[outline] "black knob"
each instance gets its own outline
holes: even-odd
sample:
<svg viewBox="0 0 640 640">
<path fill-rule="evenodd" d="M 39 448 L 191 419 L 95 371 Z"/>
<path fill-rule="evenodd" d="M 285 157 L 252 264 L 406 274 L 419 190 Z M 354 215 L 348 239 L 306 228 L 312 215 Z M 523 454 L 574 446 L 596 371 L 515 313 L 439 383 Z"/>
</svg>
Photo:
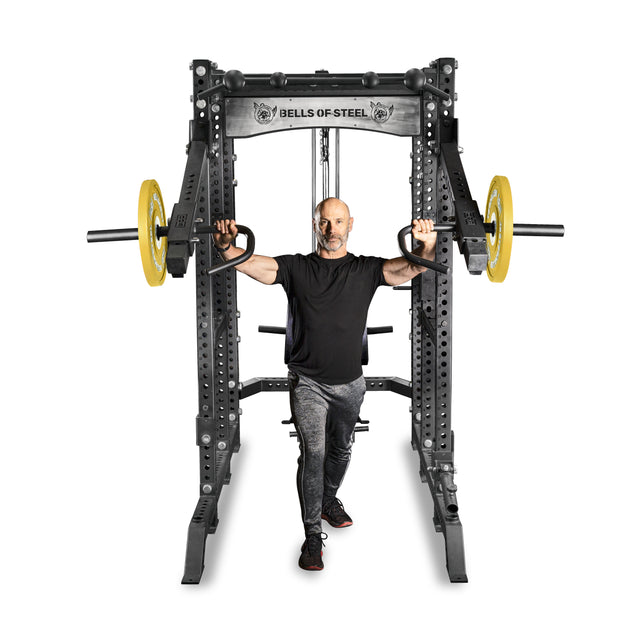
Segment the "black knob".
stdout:
<svg viewBox="0 0 640 640">
<path fill-rule="evenodd" d="M 419 91 L 425 86 L 426 82 L 426 77 L 425 73 L 421 70 L 416 68 L 412 68 L 405 73 L 404 83 L 406 87 L 413 91 Z"/>
<path fill-rule="evenodd" d="M 235 70 L 228 70 L 224 75 L 224 79 L 223 81 L 226 88 L 231 91 L 236 91 L 243 88 L 245 84 L 245 80 L 244 76 L 241 71 Z"/>
<path fill-rule="evenodd" d="M 375 87 L 379 84 L 379 77 L 375 72 L 369 71 L 364 73 L 362 79 L 362 84 L 367 88 L 371 89 Z"/>
<path fill-rule="evenodd" d="M 270 80 L 270 84 L 275 88 L 281 89 L 285 87 L 287 83 L 287 78 L 285 74 L 281 72 L 276 72 L 272 74 Z"/>
</svg>

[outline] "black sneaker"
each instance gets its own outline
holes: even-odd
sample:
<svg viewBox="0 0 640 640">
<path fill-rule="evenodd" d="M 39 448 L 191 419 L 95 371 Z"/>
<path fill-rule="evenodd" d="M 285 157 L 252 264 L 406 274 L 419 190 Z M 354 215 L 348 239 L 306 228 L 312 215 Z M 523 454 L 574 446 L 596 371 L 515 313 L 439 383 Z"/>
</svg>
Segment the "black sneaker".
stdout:
<svg viewBox="0 0 640 640">
<path fill-rule="evenodd" d="M 327 538 L 327 534 L 321 533 L 308 535 L 301 549 L 302 553 L 299 560 L 299 567 L 305 570 L 322 570 L 324 567 L 322 559 L 322 546 L 324 546 L 323 540 Z"/>
<path fill-rule="evenodd" d="M 336 528 L 341 528 L 351 526 L 353 522 L 350 516 L 345 511 L 343 505 L 339 499 L 333 497 L 333 499 L 324 504 L 322 510 L 322 519 L 326 520 L 330 525 Z"/>
</svg>

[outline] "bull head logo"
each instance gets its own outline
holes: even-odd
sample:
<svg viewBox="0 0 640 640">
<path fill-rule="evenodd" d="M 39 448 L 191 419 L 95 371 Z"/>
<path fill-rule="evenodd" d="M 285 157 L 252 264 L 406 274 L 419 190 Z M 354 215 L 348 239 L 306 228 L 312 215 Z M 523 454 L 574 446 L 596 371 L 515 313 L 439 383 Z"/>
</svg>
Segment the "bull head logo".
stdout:
<svg viewBox="0 0 640 640">
<path fill-rule="evenodd" d="M 371 110 L 371 118 L 373 121 L 381 124 L 387 121 L 393 113 L 394 105 L 388 106 L 380 102 L 376 103 L 370 102 Z"/>
<path fill-rule="evenodd" d="M 277 110 L 277 106 L 271 107 L 263 102 L 259 104 L 254 102 L 254 117 L 256 121 L 260 124 L 265 125 L 270 123 L 273 119 L 275 115 Z"/>
</svg>

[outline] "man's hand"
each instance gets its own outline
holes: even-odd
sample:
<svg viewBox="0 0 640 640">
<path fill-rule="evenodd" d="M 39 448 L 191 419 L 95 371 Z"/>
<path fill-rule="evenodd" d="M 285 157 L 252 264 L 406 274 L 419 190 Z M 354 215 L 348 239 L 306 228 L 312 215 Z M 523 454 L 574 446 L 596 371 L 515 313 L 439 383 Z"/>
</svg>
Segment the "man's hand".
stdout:
<svg viewBox="0 0 640 640">
<path fill-rule="evenodd" d="M 217 248 L 226 248 L 234 241 L 238 234 L 238 230 L 236 226 L 235 220 L 229 220 L 223 219 L 215 222 L 215 225 L 218 231 L 213 233 L 214 243 Z"/>
<path fill-rule="evenodd" d="M 272 284 L 275 282 L 278 270 L 278 263 L 274 258 L 258 255 L 254 253 L 248 260 L 236 266 L 236 270 L 246 274 L 258 281 L 264 284 Z M 215 221 L 217 231 L 212 233 L 213 240 L 215 245 L 218 249 L 225 249 L 219 253 L 222 260 L 227 261 L 237 257 L 243 254 L 245 250 L 239 247 L 230 246 L 237 236 L 238 231 L 235 220 L 223 220 Z"/>
<path fill-rule="evenodd" d="M 417 241 L 422 242 L 423 246 L 423 253 L 432 254 L 435 250 L 437 236 L 437 232 L 433 232 L 434 226 L 434 222 L 429 219 L 414 219 L 412 222 L 413 226 L 412 231 L 413 238 Z"/>
<path fill-rule="evenodd" d="M 437 234 L 434 230 L 434 221 L 427 219 L 413 219 L 412 237 L 421 244 L 411 253 L 427 260 L 434 261 L 436 248 Z M 383 264 L 383 276 L 387 284 L 395 286 L 403 284 L 413 278 L 417 275 L 426 271 L 426 267 L 420 266 L 408 261 L 405 257 L 401 257 L 388 260 Z"/>
</svg>

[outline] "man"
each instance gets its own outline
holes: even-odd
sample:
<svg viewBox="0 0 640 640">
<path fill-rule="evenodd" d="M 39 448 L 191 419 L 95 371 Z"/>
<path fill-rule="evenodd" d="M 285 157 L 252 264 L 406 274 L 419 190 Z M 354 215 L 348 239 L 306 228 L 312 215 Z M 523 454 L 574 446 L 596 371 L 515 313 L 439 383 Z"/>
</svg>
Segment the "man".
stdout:
<svg viewBox="0 0 640 640">
<path fill-rule="evenodd" d="M 297 483 L 305 534 L 299 565 L 304 570 L 323 570 L 322 552 L 323 540 L 321 519 L 338 529 L 353 524 L 336 494 L 349 464 L 354 430 L 365 392 L 365 383 L 361 367 L 362 342 L 369 305 L 378 286 L 403 284 L 427 269 L 400 257 L 388 260 L 374 257 L 355 256 L 347 252 L 347 240 L 354 223 L 347 205 L 337 198 L 327 198 L 317 206 L 312 224 L 317 238 L 317 253 L 304 256 L 300 254 L 269 257 L 255 255 L 235 268 L 264 284 L 281 283 L 287 294 L 292 322 L 292 343 L 289 364 L 289 382 L 292 413 L 300 442 Z M 232 245 L 238 231 L 233 219 L 216 222 L 218 232 L 213 234 L 215 245 L 225 261 L 243 254 L 243 250 Z M 431 220 L 413 220 L 412 236 L 421 243 L 414 253 L 433 262 L 435 256 L 436 234 Z"/>
</svg>

